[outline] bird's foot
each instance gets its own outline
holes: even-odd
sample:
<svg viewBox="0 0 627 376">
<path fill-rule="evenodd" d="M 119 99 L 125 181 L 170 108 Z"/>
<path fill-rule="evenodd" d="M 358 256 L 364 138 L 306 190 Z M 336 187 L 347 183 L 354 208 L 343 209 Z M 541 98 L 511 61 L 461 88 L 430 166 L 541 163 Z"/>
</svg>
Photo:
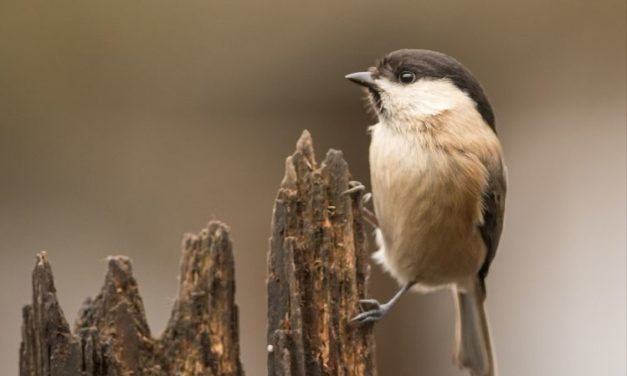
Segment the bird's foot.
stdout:
<svg viewBox="0 0 627 376">
<path fill-rule="evenodd" d="M 383 304 L 374 299 L 363 299 L 359 301 L 361 308 L 365 310 L 366 306 L 374 307 L 359 314 L 351 319 L 350 323 L 354 325 L 362 325 L 364 324 L 378 321 L 384 317 L 395 303 L 399 300 L 401 296 L 409 290 L 415 285 L 415 281 L 410 281 L 402 286 L 402 288 L 387 302 Z"/>
<path fill-rule="evenodd" d="M 365 185 L 358 181 L 351 181 L 348 183 L 349 187 L 350 188 L 343 192 L 342 191 L 342 195 L 351 195 L 357 193 L 361 193 L 365 192 Z"/>
<path fill-rule="evenodd" d="M 364 299 L 359 301 L 361 307 L 364 308 L 367 306 L 374 307 L 357 315 L 350 320 L 351 324 L 359 326 L 369 323 L 373 323 L 378 321 L 384 317 L 389 311 L 392 305 L 390 302 L 383 304 L 374 299 Z"/>
<path fill-rule="evenodd" d="M 360 208 L 364 219 L 372 226 L 376 228 L 378 227 L 378 221 L 375 214 L 365 206 L 372 198 L 372 193 L 363 193 L 366 189 L 362 183 L 358 181 L 349 181 L 349 187 L 346 191 L 342 192 L 342 195 L 352 195 L 357 193 L 361 193 L 361 203 Z"/>
</svg>

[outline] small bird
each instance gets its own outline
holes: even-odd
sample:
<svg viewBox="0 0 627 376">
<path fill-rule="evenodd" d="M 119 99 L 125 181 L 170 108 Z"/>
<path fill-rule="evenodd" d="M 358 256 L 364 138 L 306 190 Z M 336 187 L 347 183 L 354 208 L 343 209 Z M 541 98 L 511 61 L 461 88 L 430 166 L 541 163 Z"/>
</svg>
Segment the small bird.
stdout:
<svg viewBox="0 0 627 376">
<path fill-rule="evenodd" d="M 369 154 L 376 243 L 379 249 L 373 256 L 402 286 L 398 293 L 384 305 L 373 299 L 361 300 L 362 306 L 375 306 L 350 320 L 358 324 L 379 321 L 400 297 L 410 289 L 425 292 L 450 286 L 455 297 L 457 315 L 454 354 L 454 361 L 458 366 L 468 369 L 473 376 L 493 376 L 496 371 L 485 307 L 486 291 L 485 280 L 497 249 L 503 224 L 507 174 L 501 145 L 495 131 L 495 118 L 490 104 L 482 88 L 470 71 L 454 58 L 439 52 L 417 49 L 403 49 L 389 53 L 366 72 L 348 74 L 346 78 L 366 89 L 370 105 L 377 116 L 378 123 L 370 127 L 371 139 Z"/>
</svg>

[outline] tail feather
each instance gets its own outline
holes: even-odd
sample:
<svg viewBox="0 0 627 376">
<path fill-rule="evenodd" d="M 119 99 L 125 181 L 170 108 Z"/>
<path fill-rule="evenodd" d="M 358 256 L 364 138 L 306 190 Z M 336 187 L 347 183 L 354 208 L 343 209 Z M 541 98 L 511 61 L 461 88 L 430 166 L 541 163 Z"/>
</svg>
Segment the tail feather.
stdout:
<svg viewBox="0 0 627 376">
<path fill-rule="evenodd" d="M 454 361 L 462 368 L 467 368 L 472 376 L 496 376 L 495 364 L 492 352 L 492 347 L 488 323 L 483 300 L 483 294 L 476 288 L 469 291 L 455 291 L 457 316 Z"/>
</svg>

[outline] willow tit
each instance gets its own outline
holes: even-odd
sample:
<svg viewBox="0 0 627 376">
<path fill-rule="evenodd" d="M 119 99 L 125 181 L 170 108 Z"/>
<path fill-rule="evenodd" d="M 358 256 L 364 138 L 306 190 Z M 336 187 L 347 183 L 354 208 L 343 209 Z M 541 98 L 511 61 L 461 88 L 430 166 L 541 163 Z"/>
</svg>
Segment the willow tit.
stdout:
<svg viewBox="0 0 627 376">
<path fill-rule="evenodd" d="M 490 376 L 495 374 L 495 365 L 485 309 L 485 280 L 497 249 L 502 228 L 506 190 L 506 172 L 501 145 L 495 132 L 495 118 L 485 93 L 470 71 L 454 58 L 435 51 L 403 49 L 390 53 L 368 71 L 350 74 L 345 78 L 366 88 L 370 104 L 378 118 L 378 123 L 370 127 L 371 139 L 369 155 L 373 202 L 376 219 L 375 237 L 379 248 L 374 257 L 403 287 L 388 303 L 380 304 L 374 299 L 361 300 L 362 306 L 370 305 L 376 307 L 356 316 L 352 321 L 359 324 L 376 321 L 382 318 L 396 301 L 408 290 L 428 291 L 449 286 L 454 292 L 457 320 L 454 360 L 459 366 L 468 369 L 473 376 Z"/>
</svg>

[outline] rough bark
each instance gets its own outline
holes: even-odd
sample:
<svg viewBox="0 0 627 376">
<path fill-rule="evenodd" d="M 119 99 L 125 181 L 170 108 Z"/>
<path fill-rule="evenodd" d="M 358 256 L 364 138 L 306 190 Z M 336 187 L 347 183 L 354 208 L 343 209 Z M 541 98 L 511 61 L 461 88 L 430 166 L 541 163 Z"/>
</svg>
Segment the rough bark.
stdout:
<svg viewBox="0 0 627 376">
<path fill-rule="evenodd" d="M 275 202 L 269 251 L 267 288 L 268 294 L 268 372 L 270 376 L 302 375 L 375 375 L 374 344 L 372 326 L 356 327 L 349 324 L 349 319 L 359 312 L 358 300 L 365 297 L 369 269 L 361 210 L 361 195 L 343 195 L 349 186 L 350 173 L 340 151 L 330 150 L 319 167 L 316 163 L 310 134 L 305 131 L 298 142 L 295 153 L 286 160 L 286 172 Z"/>
<path fill-rule="evenodd" d="M 213 222 L 198 235 L 189 234 L 185 237 L 181 264 L 179 293 L 169 323 L 159 344 L 167 361 L 167 375 L 200 375 L 205 369 L 206 375 L 222 375 L 229 376 L 244 375 L 239 357 L 238 309 L 235 303 L 235 282 L 233 253 L 228 228 L 220 223 Z"/>
<path fill-rule="evenodd" d="M 38 254 L 33 276 L 33 303 L 23 308 L 22 343 L 20 349 L 20 376 L 27 376 L 167 376 L 239 376 L 244 374 L 239 358 L 238 311 L 234 301 L 235 288 L 233 256 L 228 227 L 213 221 L 197 235 L 185 235 L 182 251 L 179 292 L 167 327 L 160 339 L 153 338 L 146 320 L 143 304 L 129 259 L 122 256 L 110 257 L 104 285 L 96 297 L 85 301 L 72 332 L 58 303 L 51 268 L 45 253 Z M 330 150 L 321 165 L 316 164 L 310 135 L 305 131 L 297 144 L 297 151 L 286 160 L 286 172 L 275 202 L 268 260 L 268 374 L 272 376 L 348 375 L 375 376 L 374 341 L 371 326 L 359 327 L 351 326 L 348 320 L 359 312 L 358 300 L 365 297 L 369 270 L 362 217 L 361 194 L 343 194 L 349 187 L 350 174 L 341 152 Z"/>
<path fill-rule="evenodd" d="M 149 376 L 192 375 L 197 376 L 244 375 L 239 359 L 238 314 L 234 299 L 235 287 L 232 249 L 227 226 L 214 221 L 198 235 L 186 235 L 183 245 L 179 291 L 168 326 L 161 339 L 154 339 L 147 324 L 143 305 L 129 259 L 122 256 L 111 257 L 103 288 L 96 297 L 85 301 L 72 333 L 57 301 L 52 272 L 45 253 L 38 254 L 33 276 L 33 303 L 23 309 L 22 343 L 20 349 L 20 376 L 72 376 L 76 375 L 99 376 L 145 375 Z"/>
<path fill-rule="evenodd" d="M 38 255 L 32 278 L 33 298 L 32 304 L 24 307 L 23 312 L 22 343 L 20 347 L 20 376 L 45 376 L 80 375 L 81 367 L 81 355 L 80 342 L 72 333 L 58 302 L 51 269 L 44 251 Z"/>
</svg>

